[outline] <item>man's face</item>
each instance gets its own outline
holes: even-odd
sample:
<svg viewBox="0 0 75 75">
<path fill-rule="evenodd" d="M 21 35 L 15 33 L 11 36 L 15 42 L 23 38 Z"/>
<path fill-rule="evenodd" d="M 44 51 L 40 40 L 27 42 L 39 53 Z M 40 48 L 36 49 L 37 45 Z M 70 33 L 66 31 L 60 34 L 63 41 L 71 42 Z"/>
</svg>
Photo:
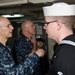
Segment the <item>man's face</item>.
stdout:
<svg viewBox="0 0 75 75">
<path fill-rule="evenodd" d="M 27 28 L 29 33 L 33 35 L 36 34 L 36 28 L 34 24 L 30 21 L 28 24 Z"/>
<path fill-rule="evenodd" d="M 0 21 L 0 36 L 4 38 L 8 38 L 7 39 L 12 36 L 12 32 L 14 28 L 12 26 L 9 20 L 8 19 L 4 19 L 1 23 Z"/>
<path fill-rule="evenodd" d="M 49 23 L 45 25 L 47 26 L 44 26 L 44 30 L 45 28 L 47 35 L 48 33 L 48 38 L 54 39 L 52 38 L 54 38 L 56 34 L 54 33 L 56 33 L 57 25 L 56 19 L 55 21 L 52 17 L 45 17 L 45 22 Z"/>
<path fill-rule="evenodd" d="M 43 48 L 43 42 L 41 41 L 37 41 L 37 47 L 41 48 L 42 46 Z"/>
</svg>

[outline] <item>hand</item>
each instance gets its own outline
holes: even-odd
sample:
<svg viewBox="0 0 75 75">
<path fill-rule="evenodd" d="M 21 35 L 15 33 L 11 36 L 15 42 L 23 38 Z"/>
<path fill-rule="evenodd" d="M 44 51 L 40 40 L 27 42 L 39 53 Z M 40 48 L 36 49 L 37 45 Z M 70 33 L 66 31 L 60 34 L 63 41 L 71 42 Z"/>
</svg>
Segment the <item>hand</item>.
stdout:
<svg viewBox="0 0 75 75">
<path fill-rule="evenodd" d="M 43 49 L 39 49 L 35 52 L 39 57 L 43 57 L 45 55 L 45 51 Z"/>
</svg>

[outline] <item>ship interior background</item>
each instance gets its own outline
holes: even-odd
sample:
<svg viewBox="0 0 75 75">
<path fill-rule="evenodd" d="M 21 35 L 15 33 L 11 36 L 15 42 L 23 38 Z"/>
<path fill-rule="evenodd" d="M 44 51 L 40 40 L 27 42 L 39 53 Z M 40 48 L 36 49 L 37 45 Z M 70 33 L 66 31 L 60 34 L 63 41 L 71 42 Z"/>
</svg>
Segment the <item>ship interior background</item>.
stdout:
<svg viewBox="0 0 75 75">
<path fill-rule="evenodd" d="M 14 29 L 13 33 L 13 37 L 9 39 L 7 43 L 12 49 L 13 52 L 13 48 L 14 44 L 19 37 L 20 37 L 19 33 L 21 24 L 24 19 L 29 19 L 33 21 L 36 27 L 37 31 L 37 35 L 35 36 L 39 37 L 42 37 L 45 41 L 45 48 L 46 48 L 49 60 L 51 60 L 53 53 L 53 48 L 55 43 L 56 42 L 52 40 L 47 38 L 47 35 L 44 29 L 43 28 L 44 18 L 42 8 L 43 6 L 47 6 L 51 5 L 56 2 L 66 2 L 70 4 L 75 4 L 75 0 L 0 0 L 0 15 L 3 16 L 7 17 L 11 22 L 13 25 Z M 75 27 L 74 29 L 74 34 L 75 32 Z"/>
</svg>

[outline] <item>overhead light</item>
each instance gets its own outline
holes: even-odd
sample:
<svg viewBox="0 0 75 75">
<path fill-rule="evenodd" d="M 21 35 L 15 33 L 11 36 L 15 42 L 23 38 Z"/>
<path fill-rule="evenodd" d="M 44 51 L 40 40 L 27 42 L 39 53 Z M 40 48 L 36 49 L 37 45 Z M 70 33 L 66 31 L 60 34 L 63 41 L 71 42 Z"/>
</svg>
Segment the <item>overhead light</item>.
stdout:
<svg viewBox="0 0 75 75">
<path fill-rule="evenodd" d="M 20 17 L 24 17 L 24 15 L 22 14 L 16 14 L 12 15 L 0 15 L 7 18 L 15 18 Z"/>
<path fill-rule="evenodd" d="M 22 23 L 20 20 L 19 22 L 15 22 L 18 23 Z"/>
</svg>

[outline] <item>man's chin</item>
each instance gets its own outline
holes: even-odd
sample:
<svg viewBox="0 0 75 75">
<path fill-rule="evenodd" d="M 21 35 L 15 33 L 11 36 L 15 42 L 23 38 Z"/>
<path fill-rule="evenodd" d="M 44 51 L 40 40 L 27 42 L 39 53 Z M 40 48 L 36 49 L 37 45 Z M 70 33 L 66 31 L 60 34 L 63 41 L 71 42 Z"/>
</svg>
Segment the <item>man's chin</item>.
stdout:
<svg viewBox="0 0 75 75">
<path fill-rule="evenodd" d="M 13 36 L 11 35 L 9 35 L 9 38 Z"/>
<path fill-rule="evenodd" d="M 50 38 L 52 37 L 48 36 L 49 39 L 52 39 Z"/>
<path fill-rule="evenodd" d="M 33 33 L 34 36 L 36 33 Z"/>
</svg>

